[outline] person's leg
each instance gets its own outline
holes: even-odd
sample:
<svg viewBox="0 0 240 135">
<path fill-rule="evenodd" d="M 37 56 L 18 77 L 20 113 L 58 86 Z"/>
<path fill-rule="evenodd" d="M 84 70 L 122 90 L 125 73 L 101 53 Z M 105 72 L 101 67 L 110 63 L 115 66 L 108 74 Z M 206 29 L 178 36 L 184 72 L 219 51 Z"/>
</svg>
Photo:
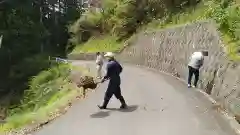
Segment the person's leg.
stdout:
<svg viewBox="0 0 240 135">
<path fill-rule="evenodd" d="M 104 65 L 100 65 L 99 68 L 99 74 L 98 72 L 100 79 L 102 76 L 102 66 Z"/>
<path fill-rule="evenodd" d="M 191 87 L 191 82 L 193 74 L 193 68 L 190 66 L 188 66 L 189 71 L 188 76 L 188 87 Z"/>
<path fill-rule="evenodd" d="M 112 88 L 111 85 L 109 85 L 106 92 L 105 91 L 104 101 L 102 105 L 103 106 L 99 106 L 99 105 L 97 106 L 101 109 L 106 109 L 109 102 L 109 101 L 114 93 Z"/>
<path fill-rule="evenodd" d="M 101 69 L 100 65 L 97 65 L 97 78 L 100 78 L 100 69 L 101 71 L 100 67 Z"/>
<path fill-rule="evenodd" d="M 119 107 L 123 109 L 128 107 L 127 106 L 127 105 L 124 98 L 121 93 L 121 89 L 119 85 L 118 87 L 117 85 L 116 90 L 114 93 L 115 97 L 121 102 L 121 107 Z"/>
<path fill-rule="evenodd" d="M 195 69 L 194 74 L 195 78 L 194 83 L 194 87 L 196 87 L 199 79 L 199 70 L 197 69 Z"/>
</svg>

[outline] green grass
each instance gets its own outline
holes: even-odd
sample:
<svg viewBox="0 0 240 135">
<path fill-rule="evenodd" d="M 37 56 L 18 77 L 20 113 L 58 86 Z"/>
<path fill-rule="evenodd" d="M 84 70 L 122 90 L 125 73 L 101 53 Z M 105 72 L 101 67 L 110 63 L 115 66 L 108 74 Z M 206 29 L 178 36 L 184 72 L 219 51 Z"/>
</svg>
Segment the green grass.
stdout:
<svg viewBox="0 0 240 135">
<path fill-rule="evenodd" d="M 237 51 L 240 49 L 239 43 L 240 45 L 239 41 L 233 41 L 229 35 L 225 34 L 223 34 L 222 39 L 225 45 L 227 45 L 227 49 L 226 47 L 228 54 L 228 58 L 233 61 L 240 61 L 240 54 L 239 56 Z"/>
<path fill-rule="evenodd" d="M 74 49 L 72 53 L 88 53 L 99 52 L 116 51 L 122 48 L 123 44 L 119 42 L 117 42 L 117 39 L 115 37 L 111 36 L 103 36 L 105 37 L 93 38 L 92 38 L 87 42 L 83 44 L 77 45 L 75 49 Z"/>
<path fill-rule="evenodd" d="M 55 111 L 59 108 L 67 105 L 68 101 L 74 97 L 77 93 L 77 91 L 71 91 L 68 89 L 66 88 L 70 88 L 72 87 L 65 85 L 67 86 L 64 86 L 63 90 L 57 93 L 49 100 L 47 105 L 33 112 L 29 112 L 29 111 L 21 113 L 22 114 L 16 114 L 8 118 L 7 119 L 7 123 L 0 127 L 0 131 L 3 132 L 11 131 L 11 130 L 20 128 L 26 126 L 24 125 L 32 124 L 36 122 L 42 122 L 48 119 L 49 118 L 49 114 Z"/>
<path fill-rule="evenodd" d="M 50 92 L 46 95 L 41 98 L 41 101 L 36 102 L 38 101 L 30 100 L 34 102 L 34 107 L 32 108 L 27 105 L 28 104 L 23 104 L 23 106 L 25 105 L 21 111 L 18 111 L 6 119 L 6 123 L 0 126 L 0 132 L 10 132 L 8 131 L 19 129 L 28 125 L 41 122 L 48 120 L 50 112 L 51 113 L 56 112 L 56 110 L 67 105 L 71 99 L 75 98 L 78 95 L 83 93 L 79 93 L 80 89 L 77 88 L 67 80 L 62 77 L 57 77 L 59 78 L 54 78 L 54 80 L 50 80 L 55 83 L 51 83 L 48 87 L 54 92 L 55 89 L 59 89 L 59 86 L 61 89 L 54 93 Z M 82 74 L 88 74 L 87 70 L 81 67 L 79 67 L 69 66 L 70 69 L 81 71 Z M 47 72 L 42 72 L 43 75 Z M 50 98 L 48 97 L 50 94 Z M 38 76 L 35 77 L 38 78 Z"/>
<path fill-rule="evenodd" d="M 159 20 L 154 20 L 142 28 L 140 29 L 142 30 L 151 31 L 153 30 L 166 28 L 184 24 L 191 23 L 207 19 L 206 15 L 207 11 L 209 8 L 209 6 L 207 2 L 203 2 L 201 3 L 195 7 L 188 8 L 181 12 L 173 15 L 170 17 L 168 16 L 163 19 Z"/>
</svg>

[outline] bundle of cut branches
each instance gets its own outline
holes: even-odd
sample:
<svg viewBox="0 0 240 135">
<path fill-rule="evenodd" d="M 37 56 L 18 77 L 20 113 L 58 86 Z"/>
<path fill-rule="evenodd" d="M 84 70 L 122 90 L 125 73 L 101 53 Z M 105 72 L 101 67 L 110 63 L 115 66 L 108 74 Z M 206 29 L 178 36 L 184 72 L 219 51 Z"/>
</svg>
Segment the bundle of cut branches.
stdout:
<svg viewBox="0 0 240 135">
<path fill-rule="evenodd" d="M 79 78 L 81 79 L 80 80 L 77 84 L 78 87 L 83 87 L 83 94 L 85 98 L 86 96 L 86 89 L 94 89 L 98 86 L 96 85 L 100 82 L 95 82 L 93 77 L 89 76 L 83 76 Z"/>
<path fill-rule="evenodd" d="M 82 76 L 84 77 L 80 77 L 80 80 L 78 84 L 76 85 L 79 87 L 83 87 L 83 89 L 89 89 L 87 88 L 91 89 L 95 89 L 97 86 L 98 82 L 95 82 L 93 77 L 89 76 Z"/>
</svg>

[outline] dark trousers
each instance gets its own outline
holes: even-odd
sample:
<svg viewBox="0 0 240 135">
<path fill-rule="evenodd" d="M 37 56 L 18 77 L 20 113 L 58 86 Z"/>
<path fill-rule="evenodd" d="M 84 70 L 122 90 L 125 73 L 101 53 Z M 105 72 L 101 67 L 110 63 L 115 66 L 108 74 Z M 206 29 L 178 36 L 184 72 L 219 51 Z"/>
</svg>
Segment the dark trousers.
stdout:
<svg viewBox="0 0 240 135">
<path fill-rule="evenodd" d="M 104 102 L 104 106 L 106 106 L 113 95 L 119 100 L 120 100 L 120 101 L 122 105 L 126 105 L 124 98 L 121 93 L 121 90 L 120 85 L 111 83 L 109 83 L 108 87 L 105 93 Z"/>
<path fill-rule="evenodd" d="M 197 86 L 197 83 L 199 79 L 199 69 L 192 68 L 191 66 L 188 66 L 189 70 L 188 80 L 188 84 L 191 85 L 191 82 L 193 74 L 194 74 L 195 78 L 194 82 L 194 86 Z"/>
<path fill-rule="evenodd" d="M 105 94 L 104 100 L 110 100 L 113 95 L 118 99 L 121 100 L 119 99 L 123 99 L 123 97 L 121 93 L 121 89 L 119 85 L 115 86 L 110 85 L 107 89 L 106 93 Z"/>
</svg>

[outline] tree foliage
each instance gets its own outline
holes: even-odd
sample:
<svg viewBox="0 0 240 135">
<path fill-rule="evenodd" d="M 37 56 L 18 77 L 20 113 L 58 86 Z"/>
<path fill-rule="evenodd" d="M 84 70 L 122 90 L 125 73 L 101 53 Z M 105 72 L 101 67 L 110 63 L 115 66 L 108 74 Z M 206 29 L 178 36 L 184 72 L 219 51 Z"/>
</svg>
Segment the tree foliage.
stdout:
<svg viewBox="0 0 240 135">
<path fill-rule="evenodd" d="M 0 79 L 0 91 L 1 96 L 5 96 L 9 93 L 14 93 L 18 96 L 22 94 L 24 90 L 28 88 L 28 81 L 31 76 L 35 75 L 42 70 L 49 67 L 48 61 L 48 56 L 64 56 L 66 53 L 66 45 L 68 41 L 69 36 L 68 31 L 68 25 L 74 21 L 79 18 L 82 12 L 81 7 L 81 0 L 5 0 L 0 3 L 0 33 L 3 37 L 2 44 L 0 50 L 0 64 L 1 62 L 0 70 L 1 74 Z"/>
<path fill-rule="evenodd" d="M 74 23 L 70 29 L 72 36 L 71 40 L 73 44 L 79 44 L 86 41 L 92 36 L 96 36 L 96 34 L 103 34 L 108 33 L 112 34 L 117 37 L 121 40 L 127 38 L 133 34 L 138 28 L 154 19 L 160 19 L 168 14 L 181 10 L 183 7 L 188 6 L 195 5 L 200 0 L 114 0 L 116 1 L 108 0 L 103 0 L 102 5 L 102 11 L 99 12 L 91 11 L 84 15 L 80 19 Z"/>
<path fill-rule="evenodd" d="M 229 35 L 232 39 L 233 40 L 237 41 L 240 40 L 240 9 L 239 5 L 235 5 L 232 3 L 232 0 L 227 0 L 221 1 L 220 5 L 218 2 L 220 2 L 217 0 L 211 4 L 211 8 L 209 9 L 208 14 L 209 17 L 214 19 L 219 25 L 220 30 L 225 33 Z"/>
</svg>

